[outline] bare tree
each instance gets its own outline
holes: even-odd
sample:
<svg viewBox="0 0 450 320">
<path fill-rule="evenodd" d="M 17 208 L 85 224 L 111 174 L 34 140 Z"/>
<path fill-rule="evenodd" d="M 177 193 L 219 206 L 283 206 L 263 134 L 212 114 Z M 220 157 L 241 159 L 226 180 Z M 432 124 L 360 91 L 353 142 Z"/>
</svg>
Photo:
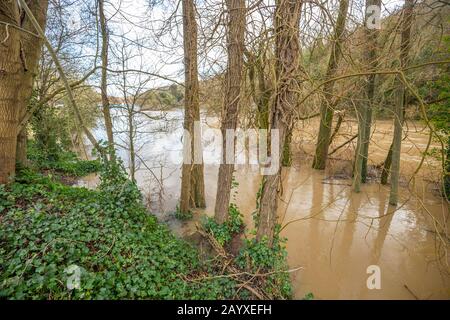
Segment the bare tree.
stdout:
<svg viewBox="0 0 450 320">
<path fill-rule="evenodd" d="M 110 111 L 110 105 L 108 97 L 107 84 L 108 53 L 109 49 L 109 38 L 107 26 L 107 21 L 105 15 L 104 4 L 104 0 L 98 0 L 98 4 L 100 27 L 102 39 L 101 59 L 102 63 L 101 82 L 101 86 L 102 108 L 105 124 L 106 131 L 107 135 L 110 155 L 110 159 L 114 161 L 114 145 L 113 126 Z"/>
<path fill-rule="evenodd" d="M 315 155 L 312 168 L 321 170 L 325 169 L 330 141 L 334 111 L 332 100 L 335 81 L 328 81 L 324 87 L 324 97 L 321 103 L 321 119 Z M 332 79 L 336 74 L 339 62 L 342 56 L 342 45 L 349 2 L 348 0 L 342 0 L 340 3 L 337 21 L 335 27 L 331 53 L 328 63 L 326 74 L 326 79 Z"/>
<path fill-rule="evenodd" d="M 359 193 L 361 182 L 366 182 L 367 170 L 368 154 L 371 130 L 372 117 L 374 100 L 375 84 L 376 74 L 370 74 L 367 76 L 366 93 L 367 102 L 364 105 L 363 109 L 358 116 L 359 121 L 358 138 L 353 177 L 353 186 L 355 191 Z M 377 67 L 377 42 L 378 30 L 367 25 L 368 21 L 369 8 L 374 5 L 381 9 L 381 0 L 366 0 L 365 32 L 367 44 L 367 49 L 365 52 L 365 58 L 369 66 L 369 71 L 375 71 Z"/>
<path fill-rule="evenodd" d="M 292 0 L 277 0 L 274 19 L 275 23 L 276 53 L 276 98 L 271 110 L 270 129 L 279 131 L 279 146 L 283 146 L 286 140 L 289 128 L 293 119 L 294 110 L 297 104 L 299 84 L 300 56 L 299 29 L 300 17 L 302 1 Z M 278 198 L 280 190 L 281 178 L 281 168 L 282 154 L 280 152 L 278 162 L 279 166 L 276 174 L 264 176 L 258 214 L 257 240 L 260 241 L 267 237 L 269 246 L 273 244 L 274 233 L 277 220 Z"/>
<path fill-rule="evenodd" d="M 238 117 L 238 109 L 240 98 L 244 51 L 244 37 L 245 29 L 246 9 L 244 0 L 227 0 L 226 3 L 228 16 L 227 33 L 227 43 L 228 63 L 226 73 L 226 78 L 225 99 L 222 114 L 222 119 L 221 130 L 223 138 L 222 159 L 219 169 L 215 209 L 215 218 L 218 223 L 222 223 L 227 220 L 229 207 L 231 188 L 234 168 L 234 164 L 227 163 L 227 153 L 234 154 L 234 150 L 228 150 L 226 136 L 229 129 L 236 129 Z"/>
<path fill-rule="evenodd" d="M 397 205 L 398 199 L 398 189 L 400 170 L 400 161 L 401 145 L 403 130 L 403 122 L 405 103 L 405 85 L 402 80 L 398 79 L 398 88 L 396 94 L 396 100 L 394 112 L 394 135 L 392 145 L 392 156 L 391 179 L 391 187 L 389 201 L 390 205 Z M 402 70 L 408 65 L 408 54 L 410 49 L 411 27 L 413 20 L 413 12 L 415 0 L 405 0 L 403 12 L 400 52 L 400 63 Z"/>
<path fill-rule="evenodd" d="M 201 135 L 200 128 L 195 128 L 194 122 L 200 123 L 199 90 L 197 58 L 197 24 L 195 18 L 195 9 L 193 0 L 183 0 L 182 4 L 183 10 L 183 33 L 184 51 L 185 73 L 185 92 L 184 103 L 185 107 L 184 122 L 184 128 L 189 134 L 191 138 L 190 141 L 185 141 L 185 152 L 189 152 L 191 160 L 190 163 L 183 163 L 182 170 L 182 175 L 180 205 L 180 212 L 188 212 L 191 207 L 205 207 L 203 163 L 194 163 L 200 159 L 195 159 L 195 152 L 201 156 Z"/>
</svg>

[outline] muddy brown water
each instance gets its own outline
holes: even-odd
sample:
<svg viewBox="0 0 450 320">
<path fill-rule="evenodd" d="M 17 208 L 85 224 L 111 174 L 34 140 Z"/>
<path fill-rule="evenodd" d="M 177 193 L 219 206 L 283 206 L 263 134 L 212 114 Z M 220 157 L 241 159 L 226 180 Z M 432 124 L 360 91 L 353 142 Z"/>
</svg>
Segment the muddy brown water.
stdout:
<svg viewBox="0 0 450 320">
<path fill-rule="evenodd" d="M 314 149 L 317 121 L 313 120 L 300 125 L 295 132 L 293 142 L 294 162 L 292 168 L 285 168 L 283 172 L 283 191 L 278 214 L 282 228 L 281 236 L 287 239 L 288 264 L 291 269 L 302 267 L 297 271 L 291 273 L 294 297 L 300 299 L 311 291 L 316 299 L 450 299 L 450 260 L 447 253 L 449 243 L 448 204 L 439 194 L 435 181 L 439 178 L 439 160 L 427 158 L 413 185 L 407 182 L 421 160 L 421 154 L 428 142 L 428 132 L 421 123 L 409 122 L 409 130 L 403 142 L 401 163 L 402 179 L 399 206 L 395 209 L 388 205 L 389 186 L 380 185 L 377 179 L 378 171 L 373 167 L 383 161 L 392 139 L 392 121 L 377 121 L 370 146 L 369 161 L 371 178 L 359 194 L 352 192 L 349 174 L 356 141 L 333 155 L 326 171 L 311 170 L 311 155 Z M 138 184 L 145 194 L 148 204 L 161 220 L 166 221 L 172 230 L 181 237 L 190 237 L 202 215 L 213 215 L 218 167 L 214 164 L 205 164 L 206 208 L 195 212 L 194 218 L 189 221 L 179 221 L 172 218 L 180 193 L 180 172 L 178 164 L 170 164 L 166 157 L 164 161 L 151 159 L 153 173 L 148 175 L 148 168 L 141 168 L 137 173 Z M 252 214 L 255 210 L 256 196 L 261 180 L 259 169 L 251 165 L 237 165 L 235 177 L 239 185 L 233 192 L 233 200 L 242 212 L 248 231 L 253 228 Z M 165 136 L 155 143 L 159 148 L 143 148 L 144 152 L 159 154 L 176 150 L 175 143 L 180 148 L 179 133 L 175 133 L 175 138 Z M 367 284 L 368 277 L 367 268 L 372 265 L 379 266 L 381 273 L 381 289 L 368 289 Z M 356 122 L 350 122 L 341 128 L 340 134 L 331 149 L 342 143 L 356 132 Z M 91 176 L 80 183 L 93 187 L 98 178 Z M 205 152 L 205 158 L 214 153 L 213 149 Z M 217 119 L 211 119 L 203 125 L 215 123 Z M 438 146 L 434 140 L 432 147 Z"/>
</svg>

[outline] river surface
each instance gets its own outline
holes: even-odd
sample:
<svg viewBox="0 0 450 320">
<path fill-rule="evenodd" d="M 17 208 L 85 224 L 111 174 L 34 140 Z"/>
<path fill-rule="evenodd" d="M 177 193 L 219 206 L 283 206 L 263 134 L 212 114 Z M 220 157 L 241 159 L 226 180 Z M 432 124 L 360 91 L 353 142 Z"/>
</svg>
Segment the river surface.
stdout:
<svg viewBox="0 0 450 320">
<path fill-rule="evenodd" d="M 427 158 L 413 183 L 409 179 L 421 161 L 421 153 L 428 143 L 428 134 L 422 123 L 408 122 L 408 131 L 402 145 L 401 167 L 402 174 L 399 206 L 395 209 L 388 205 L 389 187 L 378 184 L 377 178 L 379 174 L 375 166 L 383 161 L 392 139 L 393 125 L 391 121 L 376 121 L 369 154 L 369 181 L 359 194 L 352 192 L 350 174 L 356 139 L 333 154 L 326 171 L 311 170 L 311 155 L 314 150 L 318 121 L 314 119 L 300 124 L 294 133 L 292 148 L 293 152 L 293 167 L 283 169 L 283 190 L 278 213 L 282 227 L 281 236 L 287 239 L 288 263 L 291 269 L 303 267 L 291 275 L 295 298 L 300 299 L 311 291 L 316 299 L 450 299 L 450 260 L 447 254 L 449 242 L 448 213 L 448 203 L 440 197 L 436 181 L 439 177 L 439 162 L 431 157 Z M 218 127 L 218 119 L 213 117 L 203 117 L 204 149 L 206 198 L 207 208 L 196 211 L 192 221 L 182 222 L 172 218 L 180 195 L 182 135 L 182 111 L 148 112 L 137 123 L 138 129 L 135 135 L 138 158 L 137 182 L 150 209 L 180 237 L 186 237 L 193 233 L 201 215 L 213 215 L 217 179 L 220 141 L 214 138 L 211 129 Z M 248 230 L 253 228 L 252 214 L 255 210 L 256 196 L 261 180 L 258 166 L 243 163 L 236 166 L 235 178 L 239 184 L 232 197 L 242 213 Z M 357 132 L 357 125 L 353 120 L 344 124 L 330 150 L 340 145 Z M 379 266 L 381 274 L 381 288 L 369 290 L 367 286 L 367 268 L 372 265 Z M 119 154 L 126 164 L 128 160 L 126 133 L 118 132 Z M 81 183 L 87 186 L 94 186 L 97 178 L 90 176 Z M 97 138 L 105 138 L 103 127 L 99 126 L 95 131 Z M 125 122 L 116 114 L 114 126 L 123 127 Z M 236 158 L 245 159 L 243 148 L 238 148 Z M 433 142 L 431 148 L 438 147 L 437 143 Z"/>
</svg>

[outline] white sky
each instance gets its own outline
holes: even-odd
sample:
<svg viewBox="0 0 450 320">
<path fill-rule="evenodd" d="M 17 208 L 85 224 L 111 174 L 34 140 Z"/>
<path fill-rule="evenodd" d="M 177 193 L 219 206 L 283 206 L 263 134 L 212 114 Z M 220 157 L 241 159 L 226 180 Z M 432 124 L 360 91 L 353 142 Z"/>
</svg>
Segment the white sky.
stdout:
<svg viewBox="0 0 450 320">
<path fill-rule="evenodd" d="M 157 43 L 155 34 L 153 30 L 161 27 L 165 20 L 175 7 L 177 0 L 163 0 L 162 4 L 150 9 L 148 5 L 149 0 L 108 0 L 105 5 L 106 15 L 111 33 L 110 68 L 118 69 L 117 61 L 113 56 L 121 51 L 122 43 L 121 35 L 125 35 L 129 43 L 135 41 L 144 44 L 139 49 L 130 47 L 128 52 L 134 56 L 127 62 L 127 67 L 131 69 L 141 69 L 148 72 L 156 73 L 180 82 L 184 80 L 182 59 L 183 55 L 181 32 L 182 33 L 181 4 L 175 18 L 177 23 L 172 26 L 173 30 L 170 35 L 166 35 L 161 38 L 161 43 Z M 382 15 L 384 16 L 403 5 L 404 1 L 395 0 L 382 1 L 383 5 Z M 209 52 L 211 60 L 220 57 L 216 70 L 222 69 L 225 58 L 221 49 L 216 49 Z M 149 88 L 171 84 L 167 81 L 154 77 L 145 85 Z M 351 14 L 358 16 L 364 1 L 352 1 L 353 4 L 359 3 L 359 8 L 351 5 Z M 139 79 L 132 77 L 138 77 L 132 74 L 128 75 L 132 84 L 149 78 L 141 74 Z M 110 95 L 120 96 L 121 92 L 117 87 L 110 85 L 108 89 Z M 205 68 L 200 62 L 200 72 L 207 72 Z M 330 4 L 336 4 L 336 0 L 326 2 Z M 211 0 L 210 2 L 220 2 L 220 0 Z M 273 0 L 265 0 L 267 4 Z M 196 0 L 200 5 L 203 1 Z M 310 23 L 310 28 L 315 28 Z M 251 0 L 251 4 L 256 0 Z M 199 45 L 199 50 L 203 49 Z"/>
</svg>

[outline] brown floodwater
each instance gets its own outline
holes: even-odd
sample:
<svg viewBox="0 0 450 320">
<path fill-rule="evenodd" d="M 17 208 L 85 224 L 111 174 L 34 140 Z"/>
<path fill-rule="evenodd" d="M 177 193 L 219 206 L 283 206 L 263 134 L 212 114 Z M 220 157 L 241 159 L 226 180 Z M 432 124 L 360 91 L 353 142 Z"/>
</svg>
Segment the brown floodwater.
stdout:
<svg viewBox="0 0 450 320">
<path fill-rule="evenodd" d="M 450 299 L 448 267 L 449 260 L 444 257 L 437 261 L 437 254 L 442 254 L 442 249 L 438 249 L 442 244 L 436 237 L 430 215 L 437 219 L 443 219 L 447 214 L 447 205 L 439 198 L 423 199 L 412 197 L 407 190 L 402 190 L 400 207 L 395 210 L 388 206 L 389 188 L 373 183 L 364 186 L 362 193 L 356 194 L 350 190 L 350 180 L 325 178 L 323 173 L 310 169 L 309 165 L 292 168 L 283 171 L 283 185 L 284 193 L 279 212 L 280 222 L 283 227 L 281 235 L 287 239 L 288 263 L 290 268 L 303 267 L 292 275 L 292 282 L 296 298 L 302 298 L 311 291 L 319 299 Z M 237 170 L 236 175 L 239 186 L 234 200 L 243 214 L 248 227 L 253 227 L 251 214 L 255 209 L 256 195 L 261 179 L 257 170 L 250 167 L 242 167 Z M 217 169 L 208 168 L 205 173 L 207 208 L 198 213 L 210 215 L 213 211 L 216 186 Z M 369 290 L 365 284 L 369 275 L 366 272 L 368 265 L 379 265 L 381 272 L 381 290 Z M 189 222 L 176 222 L 172 226 L 181 236 L 187 236 L 195 231 L 195 224 L 199 219 Z M 447 247 L 449 239 L 445 238 L 445 244 Z"/>
<path fill-rule="evenodd" d="M 450 260 L 447 254 L 449 242 L 448 213 L 448 203 L 440 196 L 436 182 L 439 178 L 439 161 L 428 156 L 413 185 L 407 182 L 419 164 L 428 139 L 428 131 L 419 123 L 409 122 L 407 135 L 402 145 L 401 170 L 402 174 L 399 206 L 395 208 L 388 205 L 389 186 L 379 185 L 377 165 L 383 161 L 392 139 L 393 126 L 391 121 L 376 121 L 369 154 L 369 181 L 362 188 L 362 192 L 357 194 L 351 190 L 351 160 L 357 140 L 333 154 L 326 171 L 311 170 L 311 155 L 314 150 L 318 120 L 313 120 L 304 123 L 295 130 L 293 142 L 293 167 L 283 169 L 283 190 L 278 213 L 282 227 L 281 235 L 286 239 L 289 268 L 302 268 L 291 273 L 294 297 L 300 299 L 311 291 L 316 299 L 450 299 Z M 182 237 L 187 237 L 194 232 L 201 215 L 213 215 L 217 183 L 218 165 L 205 164 L 206 209 L 198 210 L 191 221 L 182 222 L 172 218 L 180 193 L 180 171 L 177 165 L 172 166 L 160 160 L 152 164 L 153 172 L 150 176 L 144 167 L 137 172 L 137 181 L 146 196 L 148 204 L 161 220 L 166 221 L 175 233 Z M 261 180 L 259 169 L 251 165 L 236 165 L 235 178 L 240 185 L 233 192 L 233 200 L 238 206 L 244 217 L 248 232 L 253 227 L 252 214 L 255 210 L 256 196 Z M 372 265 L 379 266 L 381 273 L 381 288 L 369 290 L 366 283 L 368 277 L 367 268 Z M 349 122 L 342 126 L 340 133 L 330 150 L 334 148 L 356 133 L 356 122 Z M 438 147 L 437 142 L 433 141 L 432 147 Z M 171 145 L 174 140 L 168 139 Z"/>
</svg>

